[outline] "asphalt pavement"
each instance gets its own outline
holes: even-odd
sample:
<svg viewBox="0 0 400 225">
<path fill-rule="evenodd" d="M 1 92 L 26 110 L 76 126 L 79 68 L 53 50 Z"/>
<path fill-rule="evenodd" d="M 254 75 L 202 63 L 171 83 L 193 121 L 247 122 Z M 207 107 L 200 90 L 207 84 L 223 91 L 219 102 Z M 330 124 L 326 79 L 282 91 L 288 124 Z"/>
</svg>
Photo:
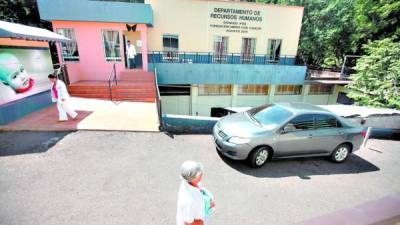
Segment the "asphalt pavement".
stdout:
<svg viewBox="0 0 400 225">
<path fill-rule="evenodd" d="M 174 136 L 160 133 L 111 132 L 79 131 L 72 133 L 35 133 L 11 134 L 7 132 L 0 133 L 0 159 L 0 224 L 5 225 L 25 224 L 57 225 L 92 224 L 132 224 L 136 225 L 159 224 L 175 224 L 176 204 L 179 181 L 179 167 L 183 161 L 190 159 L 202 162 L 205 168 L 204 183 L 216 198 L 216 211 L 208 224 L 229 225 L 275 225 L 292 224 L 321 215 L 343 209 L 400 192 L 400 162 L 400 142 L 387 140 L 370 140 L 367 147 L 355 153 L 343 164 L 332 163 L 324 158 L 295 159 L 274 161 L 257 170 L 252 169 L 243 162 L 232 161 L 221 157 L 215 150 L 212 137 L 208 135 L 184 135 Z M 23 143 L 31 145 L 22 151 L 18 146 Z"/>
</svg>

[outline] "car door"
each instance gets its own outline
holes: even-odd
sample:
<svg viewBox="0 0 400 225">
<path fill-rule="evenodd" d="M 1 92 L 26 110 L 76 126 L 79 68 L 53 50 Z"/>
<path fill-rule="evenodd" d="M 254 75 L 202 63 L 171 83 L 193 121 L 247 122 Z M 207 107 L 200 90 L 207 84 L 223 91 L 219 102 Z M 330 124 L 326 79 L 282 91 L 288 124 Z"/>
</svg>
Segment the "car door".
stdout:
<svg viewBox="0 0 400 225">
<path fill-rule="evenodd" d="M 327 114 L 315 114 L 315 132 L 313 135 L 313 140 L 316 150 L 317 151 L 323 153 L 329 153 L 333 151 L 339 144 L 343 143 L 344 139 L 344 131 L 340 123 L 335 116 Z"/>
<path fill-rule="evenodd" d="M 313 148 L 312 140 L 314 131 L 314 114 L 303 114 L 297 116 L 288 122 L 283 128 L 280 132 L 279 139 L 277 144 L 278 148 L 277 155 L 280 156 L 292 156 L 312 153 L 314 149 Z"/>
</svg>

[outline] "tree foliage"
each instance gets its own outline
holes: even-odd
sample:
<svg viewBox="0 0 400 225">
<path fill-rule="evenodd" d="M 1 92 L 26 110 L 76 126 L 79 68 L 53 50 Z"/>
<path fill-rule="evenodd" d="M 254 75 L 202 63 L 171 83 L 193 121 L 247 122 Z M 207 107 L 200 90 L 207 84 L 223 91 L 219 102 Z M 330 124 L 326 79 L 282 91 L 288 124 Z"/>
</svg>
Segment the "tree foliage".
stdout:
<svg viewBox="0 0 400 225">
<path fill-rule="evenodd" d="M 318 68 L 334 68 L 339 69 L 342 64 L 345 55 L 355 54 L 359 55 L 364 53 L 362 46 L 370 41 L 379 40 L 385 38 L 393 38 L 398 40 L 400 36 L 400 0 L 387 0 L 383 1 L 371 0 L 257 0 L 257 2 L 262 3 L 304 6 L 304 11 L 303 20 L 298 57 L 304 61 L 309 67 Z"/>
<path fill-rule="evenodd" d="M 367 106 L 378 107 L 400 108 L 400 42 L 394 42 L 393 39 L 386 38 L 386 39 L 370 42 L 362 47 L 367 53 L 359 59 L 355 68 L 357 72 L 350 77 L 353 81 L 348 87 L 351 91 L 348 96 L 354 99 L 358 104 Z"/>
<path fill-rule="evenodd" d="M 46 28 L 50 28 L 50 23 L 45 21 L 40 20 L 40 18 L 37 6 L 37 0 L 0 0 L 0 20 L 34 26 Z"/>
</svg>

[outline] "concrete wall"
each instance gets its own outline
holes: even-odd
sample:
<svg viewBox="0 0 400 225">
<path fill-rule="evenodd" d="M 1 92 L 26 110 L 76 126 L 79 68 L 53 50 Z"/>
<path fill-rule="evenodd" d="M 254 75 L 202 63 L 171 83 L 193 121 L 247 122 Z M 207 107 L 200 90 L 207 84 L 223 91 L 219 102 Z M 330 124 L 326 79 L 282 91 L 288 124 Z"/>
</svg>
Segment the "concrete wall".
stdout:
<svg viewBox="0 0 400 225">
<path fill-rule="evenodd" d="M 276 85 L 270 85 L 268 95 L 238 95 L 238 85 L 232 85 L 232 94 L 225 96 L 198 96 L 198 88 L 196 84 L 191 87 L 191 96 L 162 96 L 162 112 L 168 114 L 203 116 L 211 116 L 211 108 L 218 107 L 252 107 L 275 102 L 305 102 L 313 104 L 335 104 L 336 102 L 337 95 L 334 94 L 330 95 L 308 95 L 308 85 L 303 85 L 303 91 L 301 95 L 275 95 L 275 91 Z"/>
<path fill-rule="evenodd" d="M 163 51 L 162 38 L 162 34 L 169 34 L 178 35 L 179 39 L 179 51 L 209 52 L 213 50 L 214 35 L 226 36 L 229 37 L 228 52 L 233 53 L 241 53 L 242 37 L 252 38 L 256 38 L 256 54 L 266 54 L 268 39 L 283 39 L 282 46 L 281 55 L 296 55 L 300 33 L 303 13 L 303 7 L 283 6 L 268 4 L 262 4 L 239 2 L 235 2 L 187 0 L 146 0 L 145 2 L 152 5 L 154 13 L 154 26 L 149 29 L 149 49 L 155 51 Z M 244 28 L 239 32 L 230 32 L 225 28 L 217 28 L 209 25 L 221 25 L 225 21 L 230 22 L 239 20 L 216 19 L 210 16 L 214 11 L 215 8 L 222 8 L 248 10 L 259 11 L 262 21 L 241 21 L 247 23 L 240 26 L 255 27 L 259 27 L 259 30 L 249 30 L 246 33 Z"/>
<path fill-rule="evenodd" d="M 190 115 L 190 96 L 161 96 L 162 111 L 166 113 L 178 115 Z"/>
<path fill-rule="evenodd" d="M 157 69 L 157 76 L 159 84 L 303 84 L 306 73 L 306 66 L 280 65 L 259 65 L 237 64 L 195 64 L 173 63 L 158 63 L 154 64 L 149 64 L 149 70 Z"/>
<path fill-rule="evenodd" d="M 220 118 L 202 117 L 184 116 L 163 114 L 162 116 L 163 126 L 163 130 L 170 133 L 179 134 L 208 134 L 212 133 L 212 129 L 215 124 Z"/>
<path fill-rule="evenodd" d="M 239 107 L 251 107 L 265 104 L 269 103 L 269 95 L 239 95 L 235 98 L 237 99 L 236 104 L 234 104 L 234 106 Z"/>
<path fill-rule="evenodd" d="M 31 113 L 42 109 L 52 104 L 51 102 L 50 91 L 40 93 L 22 99 L 5 104 L 0 106 L 0 125 L 4 125 L 19 119 Z"/>
<path fill-rule="evenodd" d="M 232 106 L 232 96 L 198 96 L 197 98 L 197 102 L 192 105 L 192 111 L 193 109 L 192 115 L 205 116 L 210 116 L 211 114 L 211 108 L 216 107 L 228 107 Z"/>
<path fill-rule="evenodd" d="M 304 96 L 304 101 L 313 104 L 320 105 L 324 105 L 329 104 L 330 100 L 330 95 L 306 95 L 308 96 Z"/>
</svg>

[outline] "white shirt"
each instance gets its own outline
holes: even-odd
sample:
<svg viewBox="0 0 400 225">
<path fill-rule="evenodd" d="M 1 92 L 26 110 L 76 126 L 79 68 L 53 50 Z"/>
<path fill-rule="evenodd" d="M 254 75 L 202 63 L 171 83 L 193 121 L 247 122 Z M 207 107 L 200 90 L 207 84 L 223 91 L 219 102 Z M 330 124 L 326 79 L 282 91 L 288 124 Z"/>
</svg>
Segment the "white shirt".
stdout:
<svg viewBox="0 0 400 225">
<path fill-rule="evenodd" d="M 204 202 L 199 189 L 191 185 L 187 182 L 183 180 L 180 185 L 178 196 L 177 215 L 176 214 L 177 225 L 184 225 L 186 221 L 186 223 L 191 223 L 195 220 L 200 220 L 204 221 L 205 219 Z"/>
<path fill-rule="evenodd" d="M 57 100 L 55 97 L 52 88 L 51 90 L 52 102 L 61 101 L 61 99 L 63 99 L 68 100 L 69 98 L 70 97 L 65 84 L 62 80 L 57 79 L 56 86 L 58 96 Z"/>
<path fill-rule="evenodd" d="M 137 54 L 135 49 L 134 45 L 130 44 L 128 44 L 127 51 L 127 57 L 130 58 L 135 58 L 136 54 Z"/>
</svg>

